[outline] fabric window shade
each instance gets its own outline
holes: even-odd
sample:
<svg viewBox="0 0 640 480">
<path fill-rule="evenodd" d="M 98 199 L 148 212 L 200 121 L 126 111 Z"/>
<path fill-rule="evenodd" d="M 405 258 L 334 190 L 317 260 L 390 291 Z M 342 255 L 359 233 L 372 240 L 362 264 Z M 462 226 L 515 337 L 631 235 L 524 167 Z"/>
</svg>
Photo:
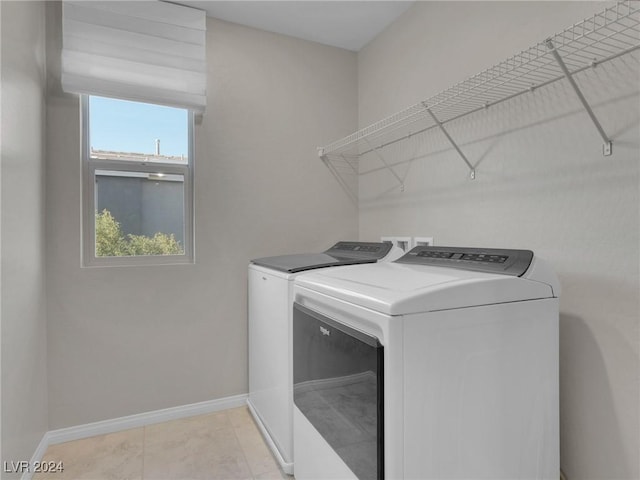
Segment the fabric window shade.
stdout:
<svg viewBox="0 0 640 480">
<path fill-rule="evenodd" d="M 65 92 L 104 96 L 192 109 L 202 114 L 206 105 L 206 18 L 205 11 L 159 1 L 63 1 L 62 87 Z"/>
</svg>

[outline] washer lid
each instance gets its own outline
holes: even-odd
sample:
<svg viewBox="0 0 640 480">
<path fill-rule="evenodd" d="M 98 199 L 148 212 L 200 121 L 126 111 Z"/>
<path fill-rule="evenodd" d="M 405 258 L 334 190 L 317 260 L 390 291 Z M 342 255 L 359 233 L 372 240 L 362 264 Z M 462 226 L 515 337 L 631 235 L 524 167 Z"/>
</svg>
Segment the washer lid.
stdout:
<svg viewBox="0 0 640 480">
<path fill-rule="evenodd" d="M 482 272 L 422 265 L 392 262 L 347 267 L 339 269 L 329 269 L 302 275 L 295 280 L 296 286 L 303 287 L 389 315 L 398 315 L 451 309 L 554 297 L 552 285 L 539 281 L 513 276 Z M 299 289 L 298 293 L 304 295 L 304 291 Z"/>
<path fill-rule="evenodd" d="M 252 260 L 254 264 L 289 273 L 294 273 L 313 269 L 344 265 L 350 265 L 368 263 L 373 263 L 385 257 L 391 249 L 393 245 L 386 243 L 356 242 L 339 242 L 323 253 L 317 253 L 295 254 L 260 258 Z"/>
</svg>

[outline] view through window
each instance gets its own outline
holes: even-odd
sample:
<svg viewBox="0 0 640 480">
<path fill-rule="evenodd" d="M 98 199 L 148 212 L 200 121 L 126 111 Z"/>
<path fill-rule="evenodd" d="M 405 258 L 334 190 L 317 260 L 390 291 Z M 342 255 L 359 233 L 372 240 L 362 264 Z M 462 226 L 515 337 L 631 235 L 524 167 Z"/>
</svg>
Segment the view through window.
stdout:
<svg viewBox="0 0 640 480">
<path fill-rule="evenodd" d="M 183 258 L 189 254 L 191 223 L 190 180 L 191 176 L 190 135 L 192 117 L 188 110 L 108 98 L 92 96 L 84 98 L 85 123 L 86 153 L 88 210 L 94 218 L 84 218 L 89 227 L 90 260 L 110 257 L 179 256 Z"/>
</svg>

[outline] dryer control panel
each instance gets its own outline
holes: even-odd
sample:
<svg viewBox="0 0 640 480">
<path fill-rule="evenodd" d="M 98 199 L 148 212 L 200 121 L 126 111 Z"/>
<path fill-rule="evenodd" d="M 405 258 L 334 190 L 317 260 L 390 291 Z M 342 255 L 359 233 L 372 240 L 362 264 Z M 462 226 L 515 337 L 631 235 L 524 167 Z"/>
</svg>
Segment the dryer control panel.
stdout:
<svg viewBox="0 0 640 480">
<path fill-rule="evenodd" d="M 417 246 L 395 262 L 399 263 L 425 265 L 470 270 L 514 276 L 522 276 L 528 269 L 534 255 L 531 250 L 492 249 L 457 247 L 443 247 Z"/>
</svg>

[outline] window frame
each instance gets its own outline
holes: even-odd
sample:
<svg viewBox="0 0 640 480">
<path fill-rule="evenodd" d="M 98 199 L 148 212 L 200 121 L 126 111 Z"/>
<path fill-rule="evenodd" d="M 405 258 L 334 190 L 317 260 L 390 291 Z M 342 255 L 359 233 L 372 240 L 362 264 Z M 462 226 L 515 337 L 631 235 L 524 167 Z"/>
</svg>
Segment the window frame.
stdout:
<svg viewBox="0 0 640 480">
<path fill-rule="evenodd" d="M 194 207 L 193 182 L 194 160 L 194 133 L 195 115 L 192 109 L 186 109 L 188 113 L 188 160 L 187 164 L 173 164 L 158 162 L 141 162 L 125 160 L 108 160 L 90 157 L 89 95 L 83 93 L 80 97 L 81 111 L 81 134 L 82 188 L 83 192 L 82 211 L 82 267 L 115 266 L 129 266 L 191 264 L 195 264 L 194 245 Z M 96 256 L 95 220 L 96 204 L 96 170 L 112 170 L 126 172 L 159 173 L 183 175 L 183 184 L 184 254 L 178 255 L 101 256 Z"/>
</svg>

